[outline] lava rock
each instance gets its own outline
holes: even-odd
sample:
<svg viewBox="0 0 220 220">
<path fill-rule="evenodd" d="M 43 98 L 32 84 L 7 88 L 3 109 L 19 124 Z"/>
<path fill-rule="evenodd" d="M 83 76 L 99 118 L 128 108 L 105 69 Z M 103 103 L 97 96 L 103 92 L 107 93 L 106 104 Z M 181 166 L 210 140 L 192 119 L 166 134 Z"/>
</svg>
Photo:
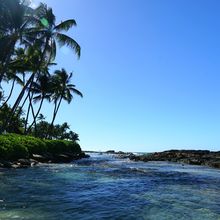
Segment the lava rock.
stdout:
<svg viewBox="0 0 220 220">
<path fill-rule="evenodd" d="M 213 167 L 218 168 L 220 168 L 220 151 L 216 152 L 212 152 L 207 150 L 169 150 L 171 151 L 157 152 L 151 154 L 143 155 L 132 155 L 132 156 L 128 158 L 135 161 L 145 161 L 143 162 L 152 161 L 166 161 L 184 163 L 194 165 L 204 165 Z"/>
</svg>

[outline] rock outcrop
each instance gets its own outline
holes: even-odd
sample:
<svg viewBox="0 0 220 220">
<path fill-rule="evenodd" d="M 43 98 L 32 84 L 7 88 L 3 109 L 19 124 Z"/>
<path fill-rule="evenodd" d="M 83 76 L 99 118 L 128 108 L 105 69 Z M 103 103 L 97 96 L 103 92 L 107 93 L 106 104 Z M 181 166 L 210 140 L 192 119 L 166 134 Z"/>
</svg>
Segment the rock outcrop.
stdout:
<svg viewBox="0 0 220 220">
<path fill-rule="evenodd" d="M 27 168 L 35 165 L 39 163 L 68 163 L 74 160 L 76 160 L 89 157 L 89 155 L 88 155 L 83 152 L 76 154 L 67 153 L 57 154 L 49 154 L 49 153 L 41 155 L 39 154 L 34 154 L 29 158 L 23 158 L 13 161 L 0 160 L 0 168 Z"/>
<path fill-rule="evenodd" d="M 142 161 L 146 162 L 151 161 L 166 161 L 182 163 L 194 165 L 201 165 L 208 166 L 216 168 L 220 168 L 220 151 L 216 152 L 214 152 L 206 150 L 171 150 L 167 151 L 161 152 L 156 152 L 151 154 L 141 155 L 136 155 L 132 154 L 132 155 L 123 156 L 124 158 L 128 158 L 135 161 Z"/>
</svg>

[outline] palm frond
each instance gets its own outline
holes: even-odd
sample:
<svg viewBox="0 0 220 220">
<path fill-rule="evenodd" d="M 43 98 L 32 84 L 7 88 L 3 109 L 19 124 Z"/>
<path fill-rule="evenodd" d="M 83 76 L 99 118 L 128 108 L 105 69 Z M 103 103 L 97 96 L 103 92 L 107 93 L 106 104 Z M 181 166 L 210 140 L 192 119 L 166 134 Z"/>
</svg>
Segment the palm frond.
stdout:
<svg viewBox="0 0 220 220">
<path fill-rule="evenodd" d="M 81 97 L 83 97 L 83 94 L 78 90 L 74 88 L 69 88 L 70 91 L 80 96 Z"/>
<path fill-rule="evenodd" d="M 55 36 L 58 42 L 61 47 L 65 45 L 69 47 L 74 50 L 74 51 L 78 56 L 79 57 L 80 57 L 81 51 L 80 45 L 73 39 L 70 37 L 64 34 L 58 33 L 56 33 Z"/>
<path fill-rule="evenodd" d="M 17 83 L 18 84 L 22 86 L 24 85 L 23 79 L 22 81 L 17 75 L 14 75 L 15 79 Z"/>
<path fill-rule="evenodd" d="M 65 95 L 63 97 L 64 100 L 67 101 L 68 104 L 70 104 L 71 100 L 72 102 L 73 96 L 74 95 L 72 95 L 70 90 L 67 90 Z"/>
<path fill-rule="evenodd" d="M 68 31 L 72 26 L 76 26 L 77 25 L 75 20 L 74 19 L 70 19 L 68 20 L 67 20 L 63 22 L 62 22 L 54 27 L 54 31 L 55 30 L 59 32 L 60 31 Z"/>
<path fill-rule="evenodd" d="M 42 99 L 42 95 L 38 95 L 33 98 L 34 104 L 35 104 Z"/>
</svg>

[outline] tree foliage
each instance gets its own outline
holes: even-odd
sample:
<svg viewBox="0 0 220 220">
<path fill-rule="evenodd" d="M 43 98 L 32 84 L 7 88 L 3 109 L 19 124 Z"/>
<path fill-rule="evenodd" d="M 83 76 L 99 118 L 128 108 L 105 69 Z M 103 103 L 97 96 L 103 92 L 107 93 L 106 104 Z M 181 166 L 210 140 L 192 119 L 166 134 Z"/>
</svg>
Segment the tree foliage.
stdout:
<svg viewBox="0 0 220 220">
<path fill-rule="evenodd" d="M 65 122 L 61 125 L 54 125 L 56 117 L 63 101 L 71 104 L 74 94 L 82 97 L 82 93 L 72 83 L 72 73 L 68 73 L 64 68 L 51 72 L 51 66 L 56 65 L 55 61 L 57 52 L 57 46 L 68 46 L 79 58 L 81 49 L 76 40 L 69 36 L 67 32 L 72 28 L 76 26 L 76 20 L 70 19 L 57 23 L 52 9 L 45 4 L 41 3 L 36 9 L 31 8 L 25 1 L 15 0 L 0 0 L 0 132 L 12 132 L 22 134 L 30 134 L 41 138 L 78 140 L 78 135 L 69 129 L 69 127 Z M 43 116 L 42 111 L 45 100 L 54 106 L 54 110 L 51 114 L 52 118 L 51 124 L 43 119 L 39 120 L 39 116 Z M 11 85 L 10 91 L 6 93 L 4 86 L 6 82 Z M 15 95 L 14 88 L 20 88 L 20 93 Z M 14 96 L 14 101 L 12 101 L 12 96 Z"/>
<path fill-rule="evenodd" d="M 69 141 L 61 140 L 44 140 L 34 137 L 15 134 L 9 134 L 5 135 L 0 135 L 0 159 L 11 160 L 15 160 L 21 158 L 28 158 L 33 154 L 48 154 L 46 153 L 55 154 L 59 154 L 64 152 L 67 153 L 74 153 L 76 154 L 81 153 L 81 149 L 78 143 Z"/>
</svg>

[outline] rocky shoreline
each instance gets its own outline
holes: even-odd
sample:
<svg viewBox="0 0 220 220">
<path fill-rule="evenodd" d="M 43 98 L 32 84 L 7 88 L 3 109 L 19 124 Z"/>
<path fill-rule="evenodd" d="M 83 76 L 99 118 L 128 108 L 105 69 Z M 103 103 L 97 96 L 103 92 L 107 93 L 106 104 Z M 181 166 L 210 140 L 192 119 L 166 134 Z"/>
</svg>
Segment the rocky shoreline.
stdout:
<svg viewBox="0 0 220 220">
<path fill-rule="evenodd" d="M 75 160 L 91 157 L 89 155 L 84 153 L 85 152 L 82 152 L 77 154 L 71 153 L 54 154 L 50 154 L 50 153 L 39 155 L 41 154 L 32 154 L 30 158 L 23 158 L 16 160 L 12 161 L 4 160 L 0 160 L 0 168 L 26 168 L 34 166 L 40 163 L 69 163 Z"/>
<path fill-rule="evenodd" d="M 207 166 L 220 169 L 220 151 L 214 152 L 206 150 L 171 150 L 160 152 L 151 153 L 138 155 L 133 153 L 119 151 L 119 152 L 112 150 L 107 151 L 102 153 L 112 154 L 116 157 L 123 159 L 129 159 L 133 161 L 140 161 L 144 162 L 155 161 L 162 161 L 175 162 L 184 164 L 197 165 Z M 12 161 L 6 160 L 0 160 L 0 168 L 26 168 L 34 166 L 41 163 L 69 163 L 75 160 L 91 157 L 86 153 L 90 152 L 82 152 L 80 153 L 71 153 L 53 154 L 49 153 L 43 154 L 33 154 L 28 158 L 23 158 Z"/>
<path fill-rule="evenodd" d="M 136 155 L 132 153 L 123 153 L 115 152 L 116 156 L 120 158 L 129 158 L 130 160 L 137 161 L 141 161 L 145 162 L 152 161 L 162 161 L 175 162 L 185 164 L 196 165 L 209 166 L 215 168 L 219 168 L 220 170 L 220 151 L 214 152 L 206 150 L 170 150 L 168 151 L 151 153 L 147 154 L 140 155 Z"/>
</svg>

